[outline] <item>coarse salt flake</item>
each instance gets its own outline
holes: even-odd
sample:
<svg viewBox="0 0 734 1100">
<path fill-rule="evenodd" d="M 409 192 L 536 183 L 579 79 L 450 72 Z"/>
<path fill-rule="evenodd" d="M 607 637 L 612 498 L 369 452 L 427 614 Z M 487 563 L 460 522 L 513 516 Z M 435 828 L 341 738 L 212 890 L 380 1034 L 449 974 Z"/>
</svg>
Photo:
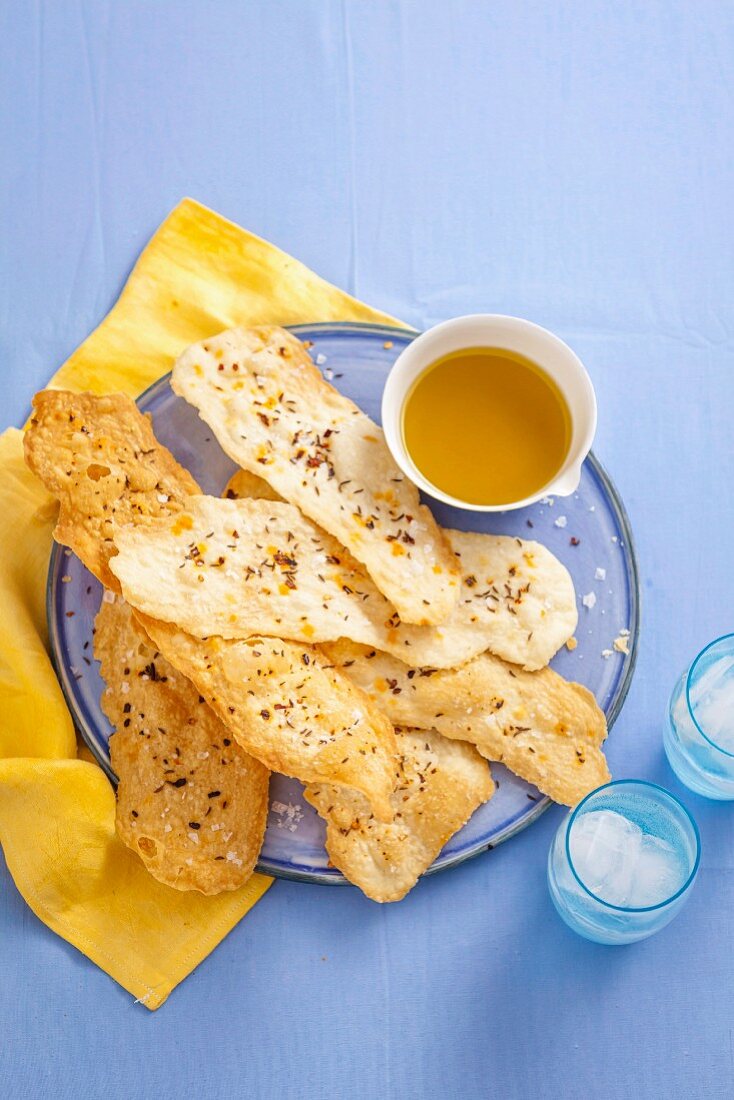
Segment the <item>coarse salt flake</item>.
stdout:
<svg viewBox="0 0 734 1100">
<path fill-rule="evenodd" d="M 115 601 L 115 593 L 109 590 L 105 589 L 103 596 L 103 603 L 113 604 Z"/>
<path fill-rule="evenodd" d="M 567 525 L 567 517 L 564 515 L 560 515 L 554 522 L 554 526 L 561 528 L 565 528 Z"/>
<path fill-rule="evenodd" d="M 287 804 L 277 801 L 273 801 L 271 808 L 272 812 L 278 816 L 277 828 L 284 828 L 291 832 L 296 832 L 299 822 L 303 819 L 304 815 L 300 804 Z"/>
<path fill-rule="evenodd" d="M 590 610 L 596 605 L 597 599 L 595 593 L 591 592 L 582 597 L 582 602 L 583 606 Z"/>
<path fill-rule="evenodd" d="M 316 361 L 317 365 L 321 366 L 327 362 L 327 357 L 324 353 L 319 353 L 316 357 Z"/>
<path fill-rule="evenodd" d="M 595 571 L 595 580 L 606 580 L 606 569 L 602 567 L 597 567 Z"/>
</svg>

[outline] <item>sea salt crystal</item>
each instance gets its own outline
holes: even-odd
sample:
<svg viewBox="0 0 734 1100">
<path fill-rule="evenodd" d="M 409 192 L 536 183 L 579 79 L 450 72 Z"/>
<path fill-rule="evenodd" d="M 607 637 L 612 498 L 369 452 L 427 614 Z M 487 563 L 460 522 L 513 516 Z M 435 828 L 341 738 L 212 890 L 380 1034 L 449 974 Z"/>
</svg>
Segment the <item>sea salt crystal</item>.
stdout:
<svg viewBox="0 0 734 1100">
<path fill-rule="evenodd" d="M 169 500 L 169 496 L 164 493 L 157 494 L 157 499 L 159 503 L 167 503 Z"/>
<path fill-rule="evenodd" d="M 567 517 L 564 515 L 560 515 L 554 522 L 554 526 L 561 528 L 565 528 L 567 525 Z"/>
<path fill-rule="evenodd" d="M 321 366 L 327 362 L 327 357 L 324 353 L 319 353 L 316 357 L 316 361 L 317 365 Z"/>
<path fill-rule="evenodd" d="M 555 503 L 554 498 L 548 496 L 541 498 L 540 503 L 545 504 L 552 507 Z"/>
<path fill-rule="evenodd" d="M 115 601 L 115 593 L 109 590 L 105 589 L 103 596 L 103 603 L 113 604 Z"/>
<path fill-rule="evenodd" d="M 228 851 L 226 857 L 228 861 L 233 863 L 237 866 L 242 866 L 243 862 L 242 859 L 238 858 L 236 852 L 232 851 Z"/>
<path fill-rule="evenodd" d="M 326 368 L 323 373 L 326 380 L 331 381 L 334 377 L 334 372 L 330 368 Z"/>
<path fill-rule="evenodd" d="M 120 690 L 121 694 L 126 694 L 130 691 L 130 686 L 128 681 L 124 680 L 120 686 Z"/>
<path fill-rule="evenodd" d="M 601 655 L 603 659 L 607 660 L 613 655 L 613 651 L 610 649 L 605 649 L 601 651 Z"/>
<path fill-rule="evenodd" d="M 164 833 L 170 833 L 172 830 L 172 826 L 168 823 L 167 822 L 164 826 Z"/>
<path fill-rule="evenodd" d="M 582 597 L 582 602 L 583 606 L 590 610 L 594 607 L 597 601 L 596 593 L 590 592 Z"/>
<path fill-rule="evenodd" d="M 194 831 L 189 831 L 187 835 L 192 843 L 194 843 L 198 845 L 199 841 L 198 833 Z"/>
<path fill-rule="evenodd" d="M 606 579 L 606 569 L 601 567 L 597 567 L 595 571 L 595 580 L 602 580 Z"/>
<path fill-rule="evenodd" d="M 205 752 L 199 752 L 197 755 L 198 759 L 203 760 L 208 759 L 210 755 L 208 751 L 203 751 Z"/>
<path fill-rule="evenodd" d="M 277 828 L 284 828 L 291 832 L 296 832 L 299 822 L 303 819 L 304 815 L 300 804 L 286 804 L 278 801 L 274 801 L 271 805 L 271 810 L 278 817 Z"/>
</svg>

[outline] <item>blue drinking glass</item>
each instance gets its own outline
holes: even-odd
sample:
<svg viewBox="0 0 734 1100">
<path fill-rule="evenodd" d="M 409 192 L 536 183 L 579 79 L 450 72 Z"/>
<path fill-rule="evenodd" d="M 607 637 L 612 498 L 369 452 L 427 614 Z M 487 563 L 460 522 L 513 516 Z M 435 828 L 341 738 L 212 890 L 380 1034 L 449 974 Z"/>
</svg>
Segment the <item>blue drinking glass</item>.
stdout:
<svg viewBox="0 0 734 1100">
<path fill-rule="evenodd" d="M 550 849 L 548 863 L 548 885 L 554 905 L 564 922 L 581 936 L 598 943 L 616 945 L 631 943 L 651 936 L 670 922 L 684 904 L 696 876 L 700 860 L 700 839 L 696 823 L 679 800 L 658 785 L 639 780 L 623 780 L 607 784 L 590 793 L 561 823 Z"/>
<path fill-rule="evenodd" d="M 664 747 L 671 767 L 682 782 L 693 791 L 711 799 L 734 800 L 734 634 L 729 634 L 714 641 L 702 650 L 676 683 L 670 699 L 667 720 L 664 730 Z"/>
</svg>

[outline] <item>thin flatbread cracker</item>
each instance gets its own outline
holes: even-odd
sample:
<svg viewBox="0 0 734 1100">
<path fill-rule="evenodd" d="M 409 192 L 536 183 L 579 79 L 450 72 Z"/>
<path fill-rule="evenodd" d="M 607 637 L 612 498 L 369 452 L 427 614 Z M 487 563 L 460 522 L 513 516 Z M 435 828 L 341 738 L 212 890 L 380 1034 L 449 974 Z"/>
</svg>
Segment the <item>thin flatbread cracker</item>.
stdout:
<svg viewBox="0 0 734 1100">
<path fill-rule="evenodd" d="M 232 475 L 221 495 L 227 499 L 239 499 L 246 498 L 282 501 L 282 497 L 262 478 L 245 470 L 239 469 Z"/>
<path fill-rule="evenodd" d="M 308 785 L 304 793 L 306 800 L 314 806 L 327 823 L 326 848 L 332 863 L 370 898 L 380 902 L 396 901 L 405 896 L 434 861 L 447 841 L 466 823 L 476 809 L 493 795 L 494 785 L 487 763 L 472 746 L 444 738 L 434 730 L 396 729 L 398 751 L 397 780 L 392 802 L 395 813 L 392 823 L 382 824 L 374 820 L 364 796 L 325 785 Z"/>
<path fill-rule="evenodd" d="M 389 822 L 393 814 L 390 798 L 394 783 L 395 736 L 391 724 L 371 698 L 332 665 L 316 647 L 298 645 L 271 638 L 253 637 L 244 642 L 219 638 L 197 639 L 171 625 L 137 614 L 137 618 L 155 646 L 177 670 L 190 679 L 242 747 L 270 769 L 306 782 L 327 782 L 362 792 L 378 818 Z"/>
<path fill-rule="evenodd" d="M 588 793 L 611 778 L 601 747 L 606 735 L 606 720 L 591 692 L 579 684 L 568 682 L 548 668 L 529 674 L 485 653 L 455 670 L 439 671 L 434 668 L 412 669 L 388 655 L 345 642 L 322 647 L 332 661 L 373 697 L 395 725 L 433 726 L 445 736 L 473 743 L 487 759 L 500 762 L 557 802 L 572 806 Z"/>
<path fill-rule="evenodd" d="M 533 668 L 545 663 L 573 631 L 577 620 L 574 588 L 563 566 L 539 544 L 498 536 L 449 532 L 465 571 L 459 605 L 442 627 L 405 625 L 360 564 L 331 537 L 287 503 L 258 499 L 225 500 L 206 496 L 191 497 L 186 510 L 175 517 L 117 529 L 114 536 L 119 553 L 111 563 L 126 598 L 140 611 L 166 621 L 173 621 L 191 635 L 243 638 L 255 632 L 315 643 L 345 638 L 385 650 L 415 666 L 454 667 L 488 648 L 507 658 Z"/>
<path fill-rule="evenodd" d="M 131 610 L 120 597 L 104 598 L 96 618 L 94 651 L 107 686 L 101 698 L 102 708 L 115 729 L 110 741 L 111 762 L 119 780 L 117 791 L 116 829 L 123 842 L 139 855 L 154 878 L 179 890 L 195 890 L 208 895 L 236 889 L 250 878 L 262 845 L 267 820 L 269 769 L 245 752 L 191 684 L 149 644 L 133 619 Z"/>
<path fill-rule="evenodd" d="M 446 628 L 458 623 L 474 627 L 478 617 L 490 651 L 528 670 L 545 667 L 554 654 L 572 637 L 578 621 L 575 591 L 569 571 L 542 544 L 512 537 L 448 529 L 446 533 L 462 567 L 462 587 L 459 603 Z M 229 481 L 222 495 L 229 499 L 255 498 L 278 501 L 283 499 L 260 477 L 238 469 Z M 455 655 L 452 668 L 462 662 L 465 642 L 453 636 L 449 642 Z M 407 654 L 400 652 L 395 655 L 408 662 Z M 384 643 L 377 648 L 388 649 Z"/>
<path fill-rule="evenodd" d="M 419 503 L 418 489 L 404 476 L 391 457 L 382 432 L 359 408 L 325 381 L 301 342 L 281 328 L 267 326 L 232 330 L 191 346 L 178 358 L 172 373 L 172 389 L 194 406 L 213 431 L 222 449 L 243 469 L 265 478 L 272 488 L 335 537 L 365 566 L 378 588 L 408 623 L 440 623 L 448 617 L 458 598 L 458 573 L 455 558 L 428 508 Z"/>
<path fill-rule="evenodd" d="M 34 396 L 31 425 L 24 437 L 25 458 L 28 465 L 61 504 L 54 538 L 70 548 L 107 588 L 119 592 L 117 578 L 109 571 L 108 560 L 116 552 L 111 537 L 113 522 L 127 523 L 148 516 L 175 515 L 180 509 L 182 498 L 200 492 L 196 481 L 154 437 L 150 419 L 141 413 L 131 398 L 121 395 L 98 396 L 45 389 Z"/>
</svg>

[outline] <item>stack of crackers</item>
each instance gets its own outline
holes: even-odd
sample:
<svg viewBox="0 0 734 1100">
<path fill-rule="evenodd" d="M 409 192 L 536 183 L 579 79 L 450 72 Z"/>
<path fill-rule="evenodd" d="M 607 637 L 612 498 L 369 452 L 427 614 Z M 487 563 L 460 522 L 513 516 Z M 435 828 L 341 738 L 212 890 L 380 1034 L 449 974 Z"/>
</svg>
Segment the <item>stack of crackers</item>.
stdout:
<svg viewBox="0 0 734 1100">
<path fill-rule="evenodd" d="M 61 503 L 55 539 L 71 548 L 106 588 L 96 621 L 94 649 L 106 686 L 101 705 L 115 728 L 109 751 L 118 782 L 116 824 L 119 835 L 158 880 L 174 888 L 212 894 L 242 886 L 256 865 L 265 832 L 270 771 L 298 778 L 325 824 L 330 861 L 375 901 L 396 901 L 408 892 L 448 840 L 495 791 L 489 762 L 498 761 L 557 801 L 571 806 L 610 777 L 602 751 L 606 722 L 591 693 L 546 667 L 557 650 L 572 637 L 577 619 L 575 592 L 566 569 L 543 545 L 514 538 L 441 529 L 392 458 L 379 427 L 324 379 L 301 342 L 280 327 L 232 330 L 188 348 L 173 367 L 172 389 L 197 409 L 238 469 L 220 497 L 204 496 L 193 478 L 156 439 L 150 422 L 129 398 L 46 390 L 37 395 L 25 445 L 26 461 Z"/>
</svg>

